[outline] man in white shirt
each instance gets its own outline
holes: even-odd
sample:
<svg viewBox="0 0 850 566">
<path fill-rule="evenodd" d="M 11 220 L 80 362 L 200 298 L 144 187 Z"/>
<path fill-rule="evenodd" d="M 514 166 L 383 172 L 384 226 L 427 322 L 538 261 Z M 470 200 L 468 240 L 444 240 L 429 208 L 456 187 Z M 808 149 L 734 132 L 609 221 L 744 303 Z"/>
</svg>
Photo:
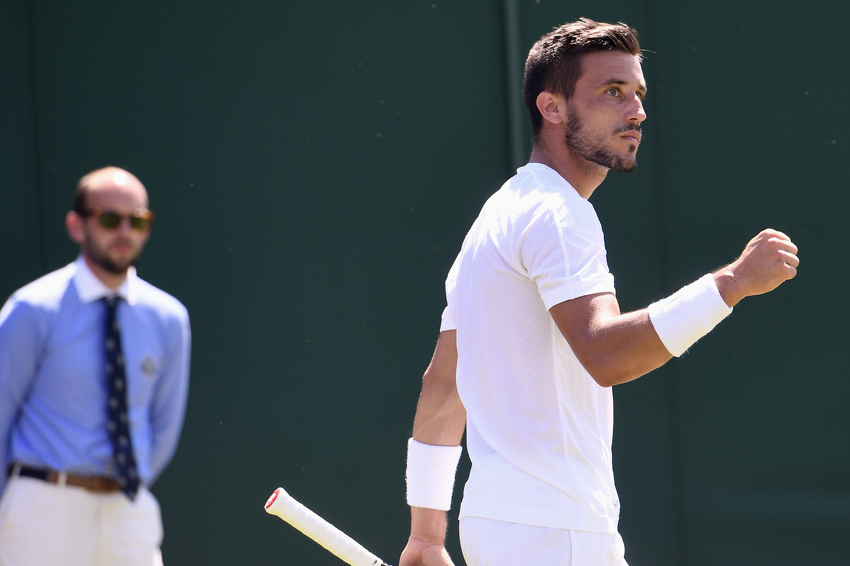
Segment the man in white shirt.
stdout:
<svg viewBox="0 0 850 566">
<path fill-rule="evenodd" d="M 444 547 L 446 517 L 464 426 L 472 465 L 460 512 L 461 542 L 468 565 L 596 565 L 625 566 L 624 547 L 617 530 L 619 507 L 611 463 L 613 401 L 610 386 L 638 378 L 677 356 L 731 312 L 731 308 L 744 297 L 768 292 L 796 274 L 798 248 L 782 233 L 767 229 L 755 237 L 736 261 L 647 308 L 621 314 L 606 261 L 603 233 L 589 198 L 611 169 L 627 173 L 635 168 L 646 89 L 636 31 L 623 24 L 609 25 L 582 19 L 548 33 L 532 47 L 526 62 L 524 96 L 532 121 L 534 141 L 530 162 L 488 200 L 469 232 L 446 281 L 447 303 L 434 358 L 425 373 L 408 454 L 408 502 L 411 506 L 411 534 L 399 566 L 453 564 Z"/>
</svg>

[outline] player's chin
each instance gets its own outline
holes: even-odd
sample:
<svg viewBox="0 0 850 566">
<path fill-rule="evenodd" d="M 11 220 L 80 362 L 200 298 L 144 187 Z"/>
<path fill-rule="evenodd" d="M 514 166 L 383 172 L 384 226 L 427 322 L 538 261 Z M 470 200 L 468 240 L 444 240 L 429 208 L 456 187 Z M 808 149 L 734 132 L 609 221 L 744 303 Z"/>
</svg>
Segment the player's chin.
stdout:
<svg viewBox="0 0 850 566">
<path fill-rule="evenodd" d="M 610 149 L 606 151 L 600 151 L 593 155 L 590 160 L 598 165 L 607 169 L 619 172 L 631 172 L 636 168 L 637 164 L 635 153 L 633 152 L 611 151 Z"/>
<path fill-rule="evenodd" d="M 628 156 L 612 159 L 608 164 L 610 169 L 617 172 L 625 173 L 629 173 L 635 170 L 637 166 L 637 162 L 636 158 L 633 154 Z"/>
</svg>

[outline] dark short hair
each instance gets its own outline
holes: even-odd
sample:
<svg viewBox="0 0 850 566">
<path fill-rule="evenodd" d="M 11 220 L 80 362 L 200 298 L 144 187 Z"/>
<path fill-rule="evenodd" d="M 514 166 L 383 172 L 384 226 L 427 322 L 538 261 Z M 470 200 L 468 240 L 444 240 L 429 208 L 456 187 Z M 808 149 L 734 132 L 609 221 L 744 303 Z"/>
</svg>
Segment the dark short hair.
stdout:
<svg viewBox="0 0 850 566">
<path fill-rule="evenodd" d="M 546 91 L 563 96 L 568 99 L 573 95 L 576 83 L 582 74 L 581 56 L 595 51 L 620 51 L 641 57 L 637 31 L 624 23 L 612 24 L 597 22 L 584 17 L 576 21 L 564 24 L 541 38 L 532 46 L 525 64 L 523 98 L 530 115 L 535 143 L 542 127 L 543 120 L 535 102 L 541 92 Z"/>
</svg>

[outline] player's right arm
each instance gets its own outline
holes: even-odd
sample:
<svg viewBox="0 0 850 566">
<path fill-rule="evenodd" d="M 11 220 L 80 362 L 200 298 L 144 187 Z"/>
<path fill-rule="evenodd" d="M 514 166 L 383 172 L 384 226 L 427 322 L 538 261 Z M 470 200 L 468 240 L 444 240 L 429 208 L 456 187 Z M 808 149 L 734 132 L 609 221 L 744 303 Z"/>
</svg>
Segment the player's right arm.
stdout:
<svg viewBox="0 0 850 566">
<path fill-rule="evenodd" d="M 413 438 L 420 443 L 438 446 L 458 446 L 462 439 L 466 418 L 466 412 L 458 394 L 456 382 L 457 350 L 455 329 L 441 332 L 432 360 L 423 377 L 423 381 L 414 421 Z M 447 511 L 417 507 L 411 507 L 411 535 L 401 556 L 399 566 L 449 566 L 453 564 L 444 547 L 444 543 L 447 527 Z"/>
<path fill-rule="evenodd" d="M 415 415 L 413 430 L 413 438 L 419 442 L 432 445 L 457 446 L 461 442 L 466 420 L 466 413 L 458 393 L 456 381 L 456 371 L 458 355 L 456 340 L 456 330 L 441 331 L 431 362 L 423 375 L 422 387 Z"/>
</svg>

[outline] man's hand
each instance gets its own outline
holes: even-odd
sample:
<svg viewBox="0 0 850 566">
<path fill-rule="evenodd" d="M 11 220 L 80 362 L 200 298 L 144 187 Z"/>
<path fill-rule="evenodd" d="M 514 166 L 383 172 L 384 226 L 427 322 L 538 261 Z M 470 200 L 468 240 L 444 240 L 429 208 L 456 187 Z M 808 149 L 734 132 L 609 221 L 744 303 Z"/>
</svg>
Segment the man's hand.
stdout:
<svg viewBox="0 0 850 566">
<path fill-rule="evenodd" d="M 438 510 L 416 507 L 411 507 L 411 533 L 407 544 L 400 558 L 399 566 L 454 566 L 444 546 L 444 541 L 447 528 L 447 512 Z"/>
<path fill-rule="evenodd" d="M 399 562 L 399 566 L 454 566 L 454 565 L 442 544 L 424 541 L 411 536 L 402 554 Z"/>
<path fill-rule="evenodd" d="M 730 308 L 746 296 L 760 295 L 772 291 L 782 283 L 796 276 L 799 260 L 797 256 L 798 249 L 786 234 L 767 228 L 750 241 L 739 258 L 729 265 L 717 271 L 714 276 L 719 292 Z"/>
</svg>

